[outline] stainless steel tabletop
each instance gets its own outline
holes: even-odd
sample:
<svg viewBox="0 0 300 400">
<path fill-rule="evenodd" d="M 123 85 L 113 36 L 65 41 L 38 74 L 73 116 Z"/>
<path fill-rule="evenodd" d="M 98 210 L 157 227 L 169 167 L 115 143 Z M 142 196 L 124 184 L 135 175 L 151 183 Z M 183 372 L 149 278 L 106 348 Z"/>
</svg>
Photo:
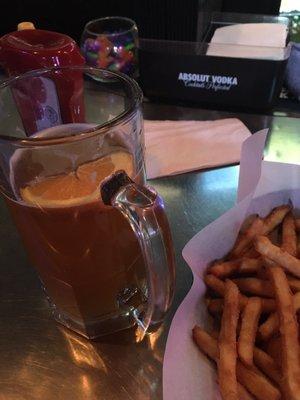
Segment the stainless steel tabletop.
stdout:
<svg viewBox="0 0 300 400">
<path fill-rule="evenodd" d="M 182 249 L 189 239 L 197 232 L 229 209 L 235 203 L 238 178 L 238 165 L 205 171 L 154 180 L 150 182 L 164 197 L 174 239 L 177 266 L 176 293 L 172 309 L 164 323 L 157 332 L 151 334 L 139 345 L 133 343 L 132 331 L 126 332 L 102 338 L 96 342 L 90 342 L 57 325 L 52 319 L 35 273 L 29 263 L 15 228 L 2 201 L 0 201 L 0 317 L 0 400 L 105 400 L 124 399 L 137 400 L 162 398 L 162 365 L 164 350 L 170 323 L 175 311 L 189 289 L 192 281 L 191 273 L 181 256 Z M 145 104 L 145 117 L 151 119 L 216 119 L 234 116 L 240 118 L 252 132 L 272 125 L 274 133 L 272 137 L 276 144 L 276 151 L 268 151 L 272 158 L 282 159 L 282 149 L 289 141 L 289 136 L 294 143 L 300 142 L 300 119 L 246 114 L 238 114 L 164 105 Z"/>
</svg>

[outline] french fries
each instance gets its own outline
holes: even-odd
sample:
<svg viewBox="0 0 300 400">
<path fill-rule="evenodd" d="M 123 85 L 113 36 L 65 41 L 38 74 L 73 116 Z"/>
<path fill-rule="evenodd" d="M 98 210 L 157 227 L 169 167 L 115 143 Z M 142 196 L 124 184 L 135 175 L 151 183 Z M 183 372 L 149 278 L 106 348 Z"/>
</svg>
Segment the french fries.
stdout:
<svg viewBox="0 0 300 400">
<path fill-rule="evenodd" d="M 285 389 L 287 398 L 290 400 L 295 400 L 300 399 L 300 365 L 299 354 L 298 331 L 298 325 L 291 292 L 288 283 L 286 276 L 282 268 L 278 267 L 274 267 L 269 270 L 271 280 L 274 286 L 278 308 L 279 325 L 281 336 L 282 368 Z"/>
<path fill-rule="evenodd" d="M 291 210 L 291 206 L 289 205 L 283 205 L 273 209 L 268 216 L 264 218 L 264 228 L 262 232 L 263 235 L 267 235 L 275 229 L 283 220 L 287 213 Z"/>
<path fill-rule="evenodd" d="M 193 338 L 198 347 L 200 348 L 202 352 L 206 354 L 209 358 L 217 362 L 219 358 L 219 349 L 217 339 L 215 339 L 205 331 L 196 325 L 193 330 Z"/>
<path fill-rule="evenodd" d="M 287 275 L 288 282 L 291 289 L 294 293 L 299 292 L 300 290 L 300 279 L 295 279 L 294 277 L 288 276 Z"/>
<path fill-rule="evenodd" d="M 264 347 L 267 354 L 273 359 L 275 363 L 280 369 L 281 371 L 282 362 L 282 358 L 281 351 L 278 350 L 281 348 L 281 338 L 279 334 L 277 335 L 272 337 L 268 342 L 264 343 Z"/>
<path fill-rule="evenodd" d="M 238 274 L 242 275 L 247 274 L 251 274 L 256 273 L 260 271 L 264 264 L 264 260 L 261 258 L 252 258 L 244 257 L 241 262 L 237 271 Z"/>
<path fill-rule="evenodd" d="M 255 400 L 253 396 L 240 384 L 238 382 L 238 392 L 239 400 Z"/>
<path fill-rule="evenodd" d="M 250 399 L 267 400 L 300 400 L 300 355 L 299 336 L 300 332 L 297 319 L 297 313 L 300 309 L 300 239 L 297 235 L 300 231 L 300 219 L 295 219 L 290 205 L 284 205 L 275 208 L 264 218 L 257 215 L 251 216 L 243 226 L 231 251 L 220 260 L 208 267 L 204 280 L 208 289 L 206 301 L 208 310 L 215 320 L 213 337 L 197 326 L 193 329 L 193 338 L 199 349 L 216 362 L 221 396 L 223 400 L 246 400 Z"/>
<path fill-rule="evenodd" d="M 208 298 L 207 301 L 207 306 L 209 311 L 212 315 L 216 315 L 222 313 L 223 309 L 223 299 L 214 299 Z M 276 310 L 276 305 L 275 300 L 272 299 L 262 298 L 261 297 L 262 313 L 268 314 Z M 247 303 L 248 298 L 240 295 L 240 307 L 242 310 Z"/>
<path fill-rule="evenodd" d="M 295 226 L 297 231 L 300 231 L 300 218 L 296 218 L 295 221 Z"/>
<path fill-rule="evenodd" d="M 207 301 L 207 306 L 208 310 L 211 315 L 218 315 L 222 313 L 223 311 L 223 299 L 214 299 L 208 298 Z"/>
<path fill-rule="evenodd" d="M 258 373 L 258 372 L 251 369 L 246 368 L 241 362 L 237 362 L 237 378 L 240 383 L 259 400 L 277 400 L 281 399 L 281 393 L 270 381 L 265 378 L 263 374 Z"/>
<path fill-rule="evenodd" d="M 274 229 L 271 233 L 270 232 L 267 236 L 273 244 L 277 245 L 281 245 L 281 234 L 280 236 L 279 231 L 277 228 L 275 231 Z"/>
<path fill-rule="evenodd" d="M 249 251 L 254 238 L 259 235 L 267 235 L 275 229 L 282 221 L 291 208 L 289 205 L 284 205 L 278 207 L 271 211 L 271 213 L 263 219 L 258 216 L 255 217 L 249 227 L 239 235 L 235 244 L 228 257 L 231 259 L 236 258 L 242 255 L 244 251 Z"/>
<path fill-rule="evenodd" d="M 278 331 L 279 327 L 279 321 L 277 312 L 275 312 L 270 315 L 266 321 L 259 326 L 258 331 L 261 340 L 266 341 L 268 340 Z"/>
<path fill-rule="evenodd" d="M 263 280 L 255 278 L 240 278 L 236 279 L 233 279 L 233 282 L 238 286 L 239 290 L 243 293 L 258 296 L 274 298 L 274 293 L 273 288 L 270 282 L 268 281 Z"/>
<path fill-rule="evenodd" d="M 258 330 L 260 337 L 263 341 L 265 341 L 269 340 L 272 336 L 278 332 L 279 326 L 279 321 L 278 314 L 276 313 L 272 313 L 264 323 L 260 325 L 259 329 Z M 300 291 L 293 296 L 293 303 L 295 312 L 298 312 L 300 309 Z M 289 280 L 289 285 L 291 288 L 290 282 Z"/>
<path fill-rule="evenodd" d="M 256 251 L 254 247 L 251 247 L 251 244 L 250 247 L 242 252 L 242 257 L 245 258 L 259 258 L 260 256 L 260 254 Z"/>
<path fill-rule="evenodd" d="M 238 394 L 236 370 L 237 353 L 236 344 L 237 326 L 239 315 L 239 291 L 236 285 L 228 279 L 225 284 L 224 304 L 223 313 L 219 338 L 219 350 L 218 373 L 220 389 L 223 400 L 238 400 Z"/>
<path fill-rule="evenodd" d="M 290 254 L 295 257 L 297 256 L 297 236 L 296 231 L 295 220 L 291 212 L 289 212 L 285 217 L 282 224 L 282 249 L 286 251 Z"/>
<path fill-rule="evenodd" d="M 237 373 L 237 378 L 240 384 L 256 397 L 256 399 L 261 400 L 279 400 L 281 397 L 279 390 L 268 380 L 261 374 L 253 370 L 246 367 L 239 361 L 237 361 L 236 369 Z M 218 343 L 217 339 L 212 338 L 209 334 L 199 327 L 195 326 L 193 330 L 193 337 L 194 341 L 199 349 L 211 359 L 218 363 L 219 355 Z"/>
<path fill-rule="evenodd" d="M 262 234 L 264 225 L 262 218 L 256 217 L 245 231 L 239 235 L 235 244 L 232 250 L 229 255 L 229 258 L 235 258 L 241 256 L 242 253 L 249 248 L 249 246 L 253 240 L 257 235 Z"/>
<path fill-rule="evenodd" d="M 225 293 L 225 283 L 221 280 L 217 278 L 214 275 L 208 274 L 204 277 L 204 280 L 207 286 L 211 289 L 219 296 L 224 297 Z"/>
<path fill-rule="evenodd" d="M 253 258 L 243 257 L 243 258 L 235 260 L 222 262 L 214 265 L 209 268 L 208 272 L 218 278 L 225 278 L 237 274 L 241 275 L 245 275 L 258 272 L 264 264 L 262 258 Z"/>
<path fill-rule="evenodd" d="M 261 311 L 261 302 L 260 298 L 252 297 L 248 301 L 243 311 L 241 321 L 241 327 L 238 342 L 238 351 L 240 360 L 246 365 L 250 367 L 253 365 L 253 357 L 254 347 L 258 323 L 260 317 Z"/>
<path fill-rule="evenodd" d="M 209 273 L 219 278 L 224 278 L 230 276 L 235 273 L 238 269 L 241 262 L 242 261 L 238 259 L 238 260 L 229 261 L 221 263 L 218 263 L 214 265 L 209 268 Z"/>
<path fill-rule="evenodd" d="M 282 383 L 282 376 L 278 367 L 278 366 L 272 357 L 265 352 L 259 348 L 255 347 L 253 352 L 254 360 L 255 365 L 260 368 L 263 373 L 268 377 L 273 380 L 274 384 L 281 385 Z"/>
<path fill-rule="evenodd" d="M 255 240 L 255 247 L 258 252 L 263 256 L 269 258 L 276 263 L 282 267 L 288 272 L 294 275 L 300 279 L 300 260 L 288 253 L 287 251 L 283 250 L 277 246 L 273 245 L 267 237 L 263 236 L 258 236 Z"/>
</svg>

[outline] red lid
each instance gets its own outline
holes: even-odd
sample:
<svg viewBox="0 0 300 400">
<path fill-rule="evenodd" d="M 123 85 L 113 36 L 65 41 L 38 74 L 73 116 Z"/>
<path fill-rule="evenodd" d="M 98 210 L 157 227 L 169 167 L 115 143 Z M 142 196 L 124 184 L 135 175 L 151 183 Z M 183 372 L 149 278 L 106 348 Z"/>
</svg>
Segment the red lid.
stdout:
<svg viewBox="0 0 300 400">
<path fill-rule="evenodd" d="M 7 34 L 3 36 L 0 40 L 2 46 L 6 46 L 28 52 L 40 51 L 51 52 L 61 50 L 67 46 L 72 44 L 76 45 L 75 41 L 66 35 L 59 33 L 50 31 L 33 29 L 31 30 L 26 30 L 18 31 Z"/>
<path fill-rule="evenodd" d="M 75 41 L 68 36 L 60 33 L 50 31 L 34 29 L 30 29 L 13 32 L 5 35 L 0 39 L 0 62 L 10 75 L 14 75 L 35 69 L 58 66 L 79 65 L 84 65 L 84 59 L 81 55 L 78 47 Z"/>
</svg>

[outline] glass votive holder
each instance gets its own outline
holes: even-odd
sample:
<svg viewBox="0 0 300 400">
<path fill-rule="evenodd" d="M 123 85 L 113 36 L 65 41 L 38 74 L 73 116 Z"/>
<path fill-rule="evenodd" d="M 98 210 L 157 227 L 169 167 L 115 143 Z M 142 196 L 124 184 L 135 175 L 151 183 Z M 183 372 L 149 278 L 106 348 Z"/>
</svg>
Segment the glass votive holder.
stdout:
<svg viewBox="0 0 300 400">
<path fill-rule="evenodd" d="M 81 40 L 81 51 L 85 58 L 86 62 L 89 66 L 98 67 L 112 71 L 124 73 L 134 78 L 138 77 L 138 30 L 135 22 L 129 18 L 121 17 L 105 17 L 88 22 L 84 29 Z"/>
</svg>

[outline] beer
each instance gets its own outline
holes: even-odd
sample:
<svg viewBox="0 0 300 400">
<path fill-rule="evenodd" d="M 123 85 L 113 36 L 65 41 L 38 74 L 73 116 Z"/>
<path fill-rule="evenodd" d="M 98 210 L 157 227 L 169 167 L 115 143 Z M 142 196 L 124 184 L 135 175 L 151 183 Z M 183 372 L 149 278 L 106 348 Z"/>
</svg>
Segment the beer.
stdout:
<svg viewBox="0 0 300 400">
<path fill-rule="evenodd" d="M 121 311 L 118 299 L 126 289 L 138 291 L 146 285 L 144 262 L 138 242 L 129 224 L 119 211 L 102 203 L 99 188 L 102 180 L 115 171 L 123 168 L 131 177 L 133 173 L 132 156 L 128 153 L 119 151 L 103 158 L 82 164 L 76 170 L 69 173 L 33 180 L 20 189 L 20 201 L 5 198 L 7 202 L 25 245 L 32 263 L 37 270 L 51 303 L 64 318 L 77 324 L 87 326 L 97 320 L 104 320 L 118 315 Z M 143 179 L 135 176 L 135 180 Z M 140 297 L 137 301 L 142 302 Z"/>
</svg>

